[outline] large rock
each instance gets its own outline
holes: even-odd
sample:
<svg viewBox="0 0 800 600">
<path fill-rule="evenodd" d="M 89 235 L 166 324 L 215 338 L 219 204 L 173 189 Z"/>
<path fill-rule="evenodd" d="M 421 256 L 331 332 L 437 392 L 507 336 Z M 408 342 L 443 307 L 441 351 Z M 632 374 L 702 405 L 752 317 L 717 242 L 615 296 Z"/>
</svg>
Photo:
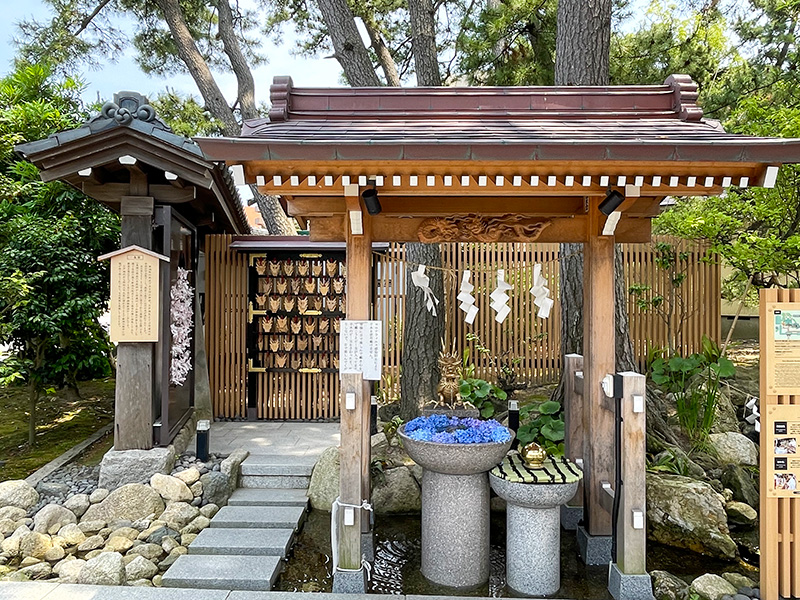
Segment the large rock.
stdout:
<svg viewBox="0 0 800 600">
<path fill-rule="evenodd" d="M 34 525 L 33 530 L 40 533 L 55 534 L 65 525 L 77 523 L 77 519 L 74 513 L 70 510 L 56 504 L 48 504 L 39 510 L 34 516 L 33 521 Z"/>
<path fill-rule="evenodd" d="M 749 526 L 753 526 L 757 520 L 758 516 L 756 511 L 752 507 L 745 503 L 733 501 L 734 502 L 728 502 L 725 507 L 730 522 L 738 525 Z"/>
<path fill-rule="evenodd" d="M 31 531 L 21 537 L 19 544 L 19 552 L 22 557 L 31 557 L 39 559 L 44 559 L 45 555 L 52 547 L 52 540 L 50 536 L 39 532 Z"/>
<path fill-rule="evenodd" d="M 58 580 L 59 583 L 78 583 L 79 576 L 86 562 L 85 560 L 79 559 L 62 562 L 58 570 L 59 579 Z"/>
<path fill-rule="evenodd" d="M 166 448 L 156 448 L 149 450 L 127 450 L 121 451 L 111 450 L 105 454 L 101 464 L 98 488 L 114 489 L 129 483 L 147 483 L 154 473 L 169 474 L 174 466 L 175 458 L 174 448 L 170 446 Z"/>
<path fill-rule="evenodd" d="M 198 469 L 194 467 L 191 467 L 182 471 L 175 473 L 174 476 L 184 482 L 188 486 L 190 486 L 198 481 L 199 481 L 201 475 Z"/>
<path fill-rule="evenodd" d="M 25 509 L 20 508 L 16 506 L 6 506 L 0 509 L 0 519 L 8 519 L 15 522 L 26 517 L 27 513 Z"/>
<path fill-rule="evenodd" d="M 687 549 L 705 555 L 731 560 L 736 558 L 737 546 L 729 534 L 725 509 L 722 497 L 707 483 L 676 475 L 665 475 L 647 474 L 647 515 L 648 535 L 651 539 L 670 546 Z"/>
<path fill-rule="evenodd" d="M 152 543 L 145 543 L 134 547 L 127 553 L 128 556 L 133 555 L 140 555 L 145 558 L 152 561 L 157 560 L 163 554 L 163 550 L 160 544 Z"/>
<path fill-rule="evenodd" d="M 29 484 L 23 480 L 10 480 L 0 483 L 0 507 L 13 506 L 27 511 L 39 502 L 39 493 Z"/>
<path fill-rule="evenodd" d="M 125 567 L 122 555 L 116 552 L 104 552 L 87 561 L 81 570 L 78 577 L 78 583 L 94 585 L 124 585 L 126 582 L 126 576 Z"/>
<path fill-rule="evenodd" d="M 58 531 L 58 536 L 64 540 L 67 545 L 78 545 L 84 542 L 87 537 L 77 524 L 68 524 Z"/>
<path fill-rule="evenodd" d="M 65 501 L 63 506 L 71 511 L 79 518 L 84 514 L 90 505 L 89 496 L 86 494 L 77 494 L 72 496 Z"/>
<path fill-rule="evenodd" d="M 652 581 L 655 600 L 687 600 L 689 592 L 689 587 L 687 583 L 675 576 L 665 571 L 654 570 L 650 573 Z"/>
<path fill-rule="evenodd" d="M 759 507 L 759 491 L 749 474 L 740 465 L 728 464 L 723 467 L 720 479 L 723 485 L 732 491 L 734 500 L 739 502 L 743 502 L 756 509 Z"/>
<path fill-rule="evenodd" d="M 133 581 L 141 579 L 150 579 L 158 573 L 158 568 L 149 560 L 140 555 L 137 556 L 125 566 L 126 576 L 128 581 Z"/>
<path fill-rule="evenodd" d="M 715 418 L 710 431 L 713 434 L 728 432 L 739 432 L 739 421 L 736 413 L 736 409 L 727 393 L 722 388 L 717 395 L 717 401 L 715 414 Z"/>
<path fill-rule="evenodd" d="M 23 575 L 30 580 L 37 580 L 46 579 L 52 575 L 52 569 L 49 564 L 45 562 L 34 564 L 20 569 L 19 573 Z"/>
<path fill-rule="evenodd" d="M 417 512 L 421 511 L 421 493 L 420 488 L 411 472 L 405 467 L 399 467 L 384 471 L 384 478 L 372 491 L 372 502 L 376 513 L 385 514 L 392 514 Z"/>
<path fill-rule="evenodd" d="M 732 596 L 737 593 L 737 589 L 720 576 L 713 574 L 705 574 L 695 579 L 690 586 L 690 591 L 698 596 L 703 600 L 719 600 L 726 595 Z"/>
<path fill-rule="evenodd" d="M 742 434 L 737 432 L 726 432 L 722 433 L 711 434 L 709 437 L 710 444 L 716 451 L 721 464 L 737 464 L 758 466 L 758 448 L 754 442 Z"/>
<path fill-rule="evenodd" d="M 330 512 L 333 501 L 339 496 L 340 460 L 339 447 L 328 447 L 321 455 L 313 469 L 307 494 L 314 509 Z"/>
<path fill-rule="evenodd" d="M 227 477 L 228 485 L 228 493 L 228 498 L 238 486 L 238 482 L 241 464 L 249 455 L 248 451 L 241 449 L 237 449 L 222 461 L 220 467 L 220 472 Z M 223 505 L 215 502 L 219 507 Z"/>
<path fill-rule="evenodd" d="M 226 504 L 231 493 L 228 476 L 218 471 L 211 471 L 201 476 L 200 481 L 203 487 L 203 499 L 208 503 L 213 503 L 222 506 Z M 193 498 L 190 492 L 190 500 Z"/>
<path fill-rule="evenodd" d="M 164 521 L 168 527 L 174 530 L 179 531 L 200 514 L 198 508 L 194 507 L 187 503 L 183 502 L 176 502 L 169 505 L 159 519 Z"/>
<path fill-rule="evenodd" d="M 160 473 L 155 473 L 150 480 L 150 486 L 158 492 L 165 501 L 170 502 L 189 502 L 193 499 L 193 495 L 186 483 L 178 478 Z"/>
<path fill-rule="evenodd" d="M 7 556 L 12 557 L 19 555 L 20 551 L 20 543 L 22 538 L 30 533 L 30 530 L 24 525 L 20 525 L 12 534 L 0 543 L 0 549 L 2 549 L 3 554 Z"/>
<path fill-rule="evenodd" d="M 107 523 L 120 519 L 135 520 L 152 516 L 159 517 L 164 510 L 164 503 L 159 494 L 149 486 L 141 484 L 127 484 L 113 491 L 100 503 L 91 505 L 81 519 L 83 521 L 103 520 Z"/>
</svg>

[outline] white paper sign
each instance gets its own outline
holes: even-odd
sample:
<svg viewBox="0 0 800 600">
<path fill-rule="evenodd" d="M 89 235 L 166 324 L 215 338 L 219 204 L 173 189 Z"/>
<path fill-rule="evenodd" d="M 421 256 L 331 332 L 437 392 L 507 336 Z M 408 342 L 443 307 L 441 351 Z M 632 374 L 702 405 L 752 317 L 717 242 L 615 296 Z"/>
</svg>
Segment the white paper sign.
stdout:
<svg viewBox="0 0 800 600">
<path fill-rule="evenodd" d="M 362 373 L 365 380 L 380 381 L 382 366 L 382 322 L 375 320 L 342 320 L 340 330 L 340 374 Z"/>
</svg>

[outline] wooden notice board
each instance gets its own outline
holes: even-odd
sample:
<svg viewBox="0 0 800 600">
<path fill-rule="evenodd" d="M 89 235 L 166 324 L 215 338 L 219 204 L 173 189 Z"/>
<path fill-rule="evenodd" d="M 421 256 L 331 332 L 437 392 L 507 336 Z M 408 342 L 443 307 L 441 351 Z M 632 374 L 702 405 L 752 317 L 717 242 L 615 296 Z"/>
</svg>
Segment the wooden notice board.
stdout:
<svg viewBox="0 0 800 600">
<path fill-rule="evenodd" d="M 800 303 L 778 302 L 769 302 L 766 307 L 769 324 L 765 324 L 768 328 L 762 356 L 767 362 L 766 378 L 767 394 L 782 395 L 800 393 Z"/>
<path fill-rule="evenodd" d="M 159 265 L 162 260 L 168 262 L 169 258 L 134 245 L 100 257 L 97 260 L 111 259 L 111 284 L 110 313 L 111 317 L 110 338 L 112 342 L 157 342 L 159 338 Z"/>
</svg>

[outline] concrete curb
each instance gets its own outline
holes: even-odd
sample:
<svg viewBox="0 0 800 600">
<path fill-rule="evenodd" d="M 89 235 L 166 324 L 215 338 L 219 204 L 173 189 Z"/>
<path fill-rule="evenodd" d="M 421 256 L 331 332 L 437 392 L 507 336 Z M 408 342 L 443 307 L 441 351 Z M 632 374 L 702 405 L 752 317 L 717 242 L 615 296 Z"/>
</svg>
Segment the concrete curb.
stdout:
<svg viewBox="0 0 800 600">
<path fill-rule="evenodd" d="M 74 459 L 87 448 L 113 430 L 114 423 L 112 422 L 98 430 L 83 441 L 71 448 L 36 471 L 24 479 L 27 483 L 34 487 L 45 478 Z"/>
</svg>

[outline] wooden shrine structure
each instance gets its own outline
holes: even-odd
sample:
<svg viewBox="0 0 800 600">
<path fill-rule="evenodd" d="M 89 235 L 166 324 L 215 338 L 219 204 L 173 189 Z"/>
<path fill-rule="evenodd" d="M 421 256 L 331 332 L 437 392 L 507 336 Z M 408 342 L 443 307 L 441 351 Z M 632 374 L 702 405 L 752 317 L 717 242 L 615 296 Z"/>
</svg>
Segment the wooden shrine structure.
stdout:
<svg viewBox="0 0 800 600">
<path fill-rule="evenodd" d="M 195 375 L 207 379 L 202 389 L 208 389 L 204 348 L 190 345 L 193 367 L 183 385 L 171 385 L 170 380 L 170 289 L 176 280 L 178 267 L 189 270 L 195 292 L 194 313 L 195 332 L 202 336 L 202 316 L 197 290 L 203 283 L 197 274 L 206 235 L 210 233 L 250 233 L 241 203 L 229 170 L 206 159 L 197 145 L 190 139 L 173 133 L 156 115 L 146 98 L 135 92 L 120 92 L 102 107 L 102 112 L 80 127 L 18 146 L 16 151 L 37 166 L 43 181 L 62 180 L 121 214 L 121 249 L 136 246 L 166 259 L 156 275 L 155 283 L 161 298 L 158 317 L 158 341 L 120 343 L 117 351 L 114 450 L 148 449 L 168 445 L 192 414 L 195 403 Z"/>
<path fill-rule="evenodd" d="M 372 242 L 469 242 L 528 241 L 584 243 L 584 329 L 582 409 L 583 457 L 584 473 L 584 523 L 590 537 L 610 537 L 613 523 L 602 482 L 614 481 L 614 416 L 604 408 L 603 377 L 614 372 L 614 243 L 649 241 L 650 219 L 658 213 L 664 197 L 675 195 L 720 195 L 729 187 L 774 186 L 780 164 L 800 162 L 800 140 L 749 137 L 725 133 L 717 122 L 704 120 L 695 85 L 688 76 L 674 75 L 662 85 L 605 87 L 433 88 L 294 88 L 289 77 L 276 78 L 272 87 L 270 117 L 246 122 L 240 137 L 197 140 L 208 159 L 243 165 L 246 182 L 257 184 L 263 193 L 283 196 L 290 214 L 307 220 L 312 241 L 345 242 L 348 277 L 346 318 L 369 320 Z M 340 495 L 343 503 L 358 506 L 370 498 L 369 386 L 360 375 L 342 375 L 342 392 L 356 395 L 352 409 L 341 408 L 342 453 Z M 353 525 L 344 527 L 338 550 L 340 568 L 358 571 L 362 563 L 362 514 L 357 510 Z M 644 486 L 638 505 L 645 510 Z"/>
</svg>

